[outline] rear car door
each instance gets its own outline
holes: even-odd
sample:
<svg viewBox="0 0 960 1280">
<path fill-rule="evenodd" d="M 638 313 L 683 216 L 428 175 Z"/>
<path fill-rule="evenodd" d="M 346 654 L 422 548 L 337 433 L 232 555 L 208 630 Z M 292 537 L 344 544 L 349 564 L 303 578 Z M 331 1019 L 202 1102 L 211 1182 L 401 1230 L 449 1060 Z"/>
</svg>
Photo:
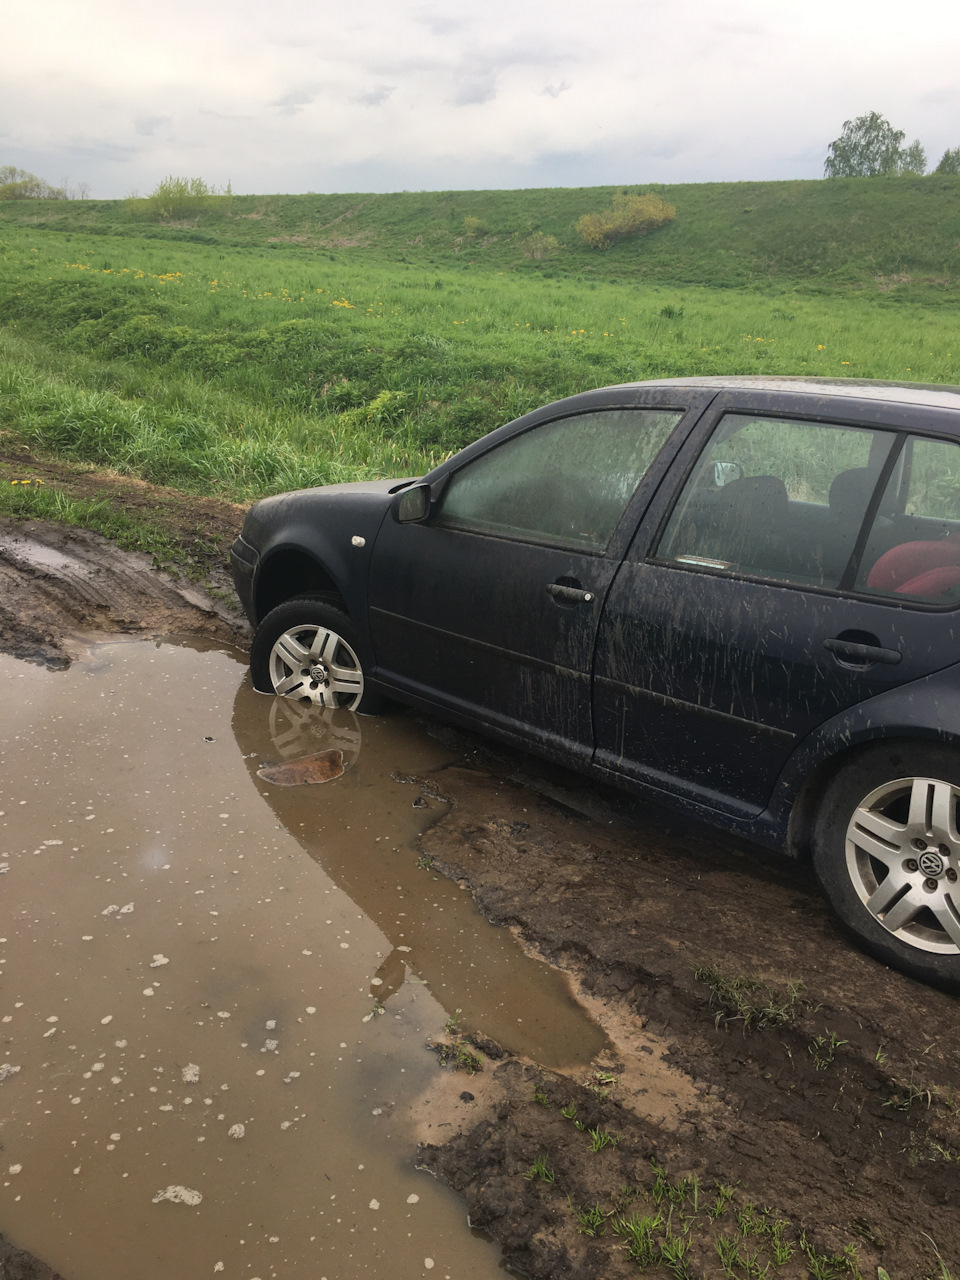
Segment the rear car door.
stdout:
<svg viewBox="0 0 960 1280">
<path fill-rule="evenodd" d="M 686 479 L 673 495 L 661 489 L 609 593 L 598 637 L 595 695 L 597 764 L 733 812 L 756 813 L 765 806 L 784 763 L 800 739 L 841 709 L 957 661 L 960 582 L 960 492 L 951 478 L 960 472 L 960 444 L 923 438 L 910 431 L 902 413 L 841 409 L 836 417 L 811 415 L 798 400 L 793 413 L 774 399 L 751 408 L 729 392 L 717 399 L 678 465 Z"/>
<path fill-rule="evenodd" d="M 597 624 L 603 600 L 643 510 L 682 438 L 681 420 L 692 407 L 691 420 L 712 396 L 686 389 L 637 392 L 619 389 L 576 410 L 535 420 L 458 457 L 430 478 L 439 498 L 426 521 L 407 525 L 388 518 L 379 532 L 371 562 L 369 619 L 378 681 L 423 704 L 441 706 L 467 723 L 475 723 L 518 739 L 533 739 L 547 753 L 590 759 L 594 748 L 590 687 Z"/>
</svg>

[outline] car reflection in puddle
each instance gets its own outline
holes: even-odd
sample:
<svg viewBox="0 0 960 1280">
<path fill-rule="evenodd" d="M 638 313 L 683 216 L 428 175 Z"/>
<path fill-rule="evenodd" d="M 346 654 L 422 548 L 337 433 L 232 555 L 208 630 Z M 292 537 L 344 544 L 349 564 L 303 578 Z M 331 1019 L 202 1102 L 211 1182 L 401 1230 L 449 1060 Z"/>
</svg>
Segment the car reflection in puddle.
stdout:
<svg viewBox="0 0 960 1280">
<path fill-rule="evenodd" d="M 555 971 L 526 957 L 509 931 L 488 926 L 463 890 L 417 864 L 416 837 L 446 806 L 391 776 L 399 768 L 422 778 L 451 758 L 410 716 L 330 720 L 253 692 L 234 652 L 132 641 L 97 646 L 66 671 L 55 673 L 0 656 L 8 709 L 0 721 L 0 826 L 2 1006 L 0 1231 L 72 1280 L 166 1280 L 169 1275 L 301 1278 L 428 1274 L 483 1280 L 498 1273 L 498 1250 L 470 1233 L 459 1200 L 413 1168 L 412 1106 L 440 1076 L 426 1043 L 460 1007 L 464 1025 L 548 1062 L 586 1061 L 603 1041 Z M 343 772 L 323 785 L 276 786 L 257 776 L 262 764 L 285 766 L 338 752 Z"/>
<path fill-rule="evenodd" d="M 370 994 L 380 1004 L 412 975 L 424 983 L 462 1027 L 493 1038 L 512 1052 L 525 1054 L 548 1066 L 587 1064 L 605 1045 L 603 1034 L 573 997 L 565 977 L 548 966 L 529 960 L 510 931 L 490 928 L 462 887 L 431 872 L 410 853 L 418 832 L 447 810 L 441 789 L 422 774 L 403 772 L 404 766 L 429 773 L 450 758 L 440 747 L 432 746 L 433 761 L 424 760 L 425 731 L 411 716 L 400 714 L 373 719 L 254 693 L 246 681 L 237 692 L 232 727 L 251 773 L 261 782 L 261 793 L 284 826 L 381 929 L 394 945 L 374 978 Z M 312 784 L 337 780 L 318 797 Z"/>
</svg>

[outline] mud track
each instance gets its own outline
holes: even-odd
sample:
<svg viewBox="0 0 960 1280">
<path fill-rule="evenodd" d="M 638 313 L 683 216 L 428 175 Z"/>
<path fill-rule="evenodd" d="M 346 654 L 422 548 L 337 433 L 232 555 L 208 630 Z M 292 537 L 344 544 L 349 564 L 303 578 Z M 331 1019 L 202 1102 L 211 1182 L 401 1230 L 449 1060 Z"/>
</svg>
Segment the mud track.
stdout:
<svg viewBox="0 0 960 1280">
<path fill-rule="evenodd" d="M 609 1036 L 609 1049 L 591 1071 L 566 1074 L 497 1054 L 478 1028 L 464 1028 L 484 1069 L 476 1076 L 442 1073 L 449 1111 L 431 1110 L 418 1159 L 463 1194 L 471 1222 L 502 1242 L 508 1264 L 533 1276 L 593 1280 L 639 1274 L 616 1224 L 640 1212 L 687 1229 L 689 1249 L 671 1274 L 689 1277 L 758 1274 L 772 1253 L 770 1223 L 782 1218 L 781 1238 L 793 1252 L 770 1276 L 870 1276 L 883 1266 L 893 1280 L 943 1279 L 935 1247 L 954 1278 L 960 1258 L 960 1026 L 957 1000 L 890 972 L 858 952 L 833 922 L 807 871 L 479 739 L 427 725 L 454 746 L 463 763 L 410 785 L 450 800 L 449 812 L 423 836 L 423 853 L 436 869 L 467 884 L 488 918 L 517 932 L 532 951 L 569 973 Z M 62 666 L 90 634 L 193 635 L 245 645 L 245 625 L 235 610 L 91 533 L 52 525 L 0 521 L 0 648 L 27 659 Z M 187 537 L 193 528 L 209 547 L 222 544 L 240 509 L 188 500 L 140 486 L 140 498 Z M 717 975 L 755 980 L 754 1003 L 790 1007 L 779 1025 L 752 1027 L 717 995 Z M 50 1274 L 8 1248 L 0 1254 L 0 1275 L 10 1280 Z M 717 1238 L 733 1241 L 746 1261 L 722 1270 Z M 695 974 L 706 966 L 714 971 L 713 987 Z M 223 555 L 207 576 L 223 581 Z M 612 1135 L 597 1151 L 590 1131 Z M 730 1202 L 712 1219 L 718 1194 Z M 591 1226 L 575 1215 L 595 1208 Z"/>
<path fill-rule="evenodd" d="M 79 638 L 99 634 L 131 633 L 145 636 L 196 635 L 223 642 L 236 642 L 243 629 L 236 615 L 184 580 L 157 571 L 146 554 L 118 551 L 106 539 L 90 531 L 47 523 L 0 520 L 0 648 L 18 657 L 35 660 L 53 668 L 68 666 Z"/>
</svg>

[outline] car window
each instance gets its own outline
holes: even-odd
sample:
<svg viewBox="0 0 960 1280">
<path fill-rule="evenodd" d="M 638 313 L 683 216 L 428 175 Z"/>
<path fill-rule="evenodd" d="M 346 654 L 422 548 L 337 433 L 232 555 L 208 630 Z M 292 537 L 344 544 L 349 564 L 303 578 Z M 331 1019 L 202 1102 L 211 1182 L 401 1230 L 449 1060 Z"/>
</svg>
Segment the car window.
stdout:
<svg viewBox="0 0 960 1280">
<path fill-rule="evenodd" d="M 680 494 L 656 550 L 656 557 L 690 569 L 721 571 L 805 585 L 837 587 L 848 564 L 884 462 L 896 440 L 895 433 L 839 425 L 728 414 L 721 419 Z"/>
<path fill-rule="evenodd" d="M 512 438 L 470 462 L 453 475 L 445 491 L 435 522 L 450 527 L 517 539 L 603 551 L 636 488 L 683 414 L 644 409 L 613 409 L 577 415 L 547 423 Z"/>
<path fill-rule="evenodd" d="M 943 604 L 960 602 L 960 444 L 913 436 L 907 440 L 888 481 L 862 557 L 857 582 L 858 589 L 906 600 Z"/>
</svg>

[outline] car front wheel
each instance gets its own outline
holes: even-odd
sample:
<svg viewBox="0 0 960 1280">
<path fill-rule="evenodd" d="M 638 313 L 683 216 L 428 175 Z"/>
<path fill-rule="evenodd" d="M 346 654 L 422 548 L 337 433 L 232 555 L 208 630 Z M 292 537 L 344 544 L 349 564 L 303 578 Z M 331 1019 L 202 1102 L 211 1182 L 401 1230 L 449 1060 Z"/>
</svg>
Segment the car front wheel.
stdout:
<svg viewBox="0 0 960 1280">
<path fill-rule="evenodd" d="M 255 687 L 260 691 L 323 707 L 372 714 L 379 709 L 380 698 L 368 685 L 358 653 L 358 636 L 350 619 L 337 608 L 319 599 L 303 598 L 285 602 L 267 614 L 256 630 L 251 648 L 251 672 Z"/>
<path fill-rule="evenodd" d="M 813 859 L 819 881 L 841 919 L 876 957 L 917 979 L 954 989 L 960 988 L 960 833 L 957 826 L 960 801 L 960 752 L 946 747 L 918 744 L 893 744 L 872 750 L 841 769 L 826 790 L 813 832 Z"/>
</svg>

